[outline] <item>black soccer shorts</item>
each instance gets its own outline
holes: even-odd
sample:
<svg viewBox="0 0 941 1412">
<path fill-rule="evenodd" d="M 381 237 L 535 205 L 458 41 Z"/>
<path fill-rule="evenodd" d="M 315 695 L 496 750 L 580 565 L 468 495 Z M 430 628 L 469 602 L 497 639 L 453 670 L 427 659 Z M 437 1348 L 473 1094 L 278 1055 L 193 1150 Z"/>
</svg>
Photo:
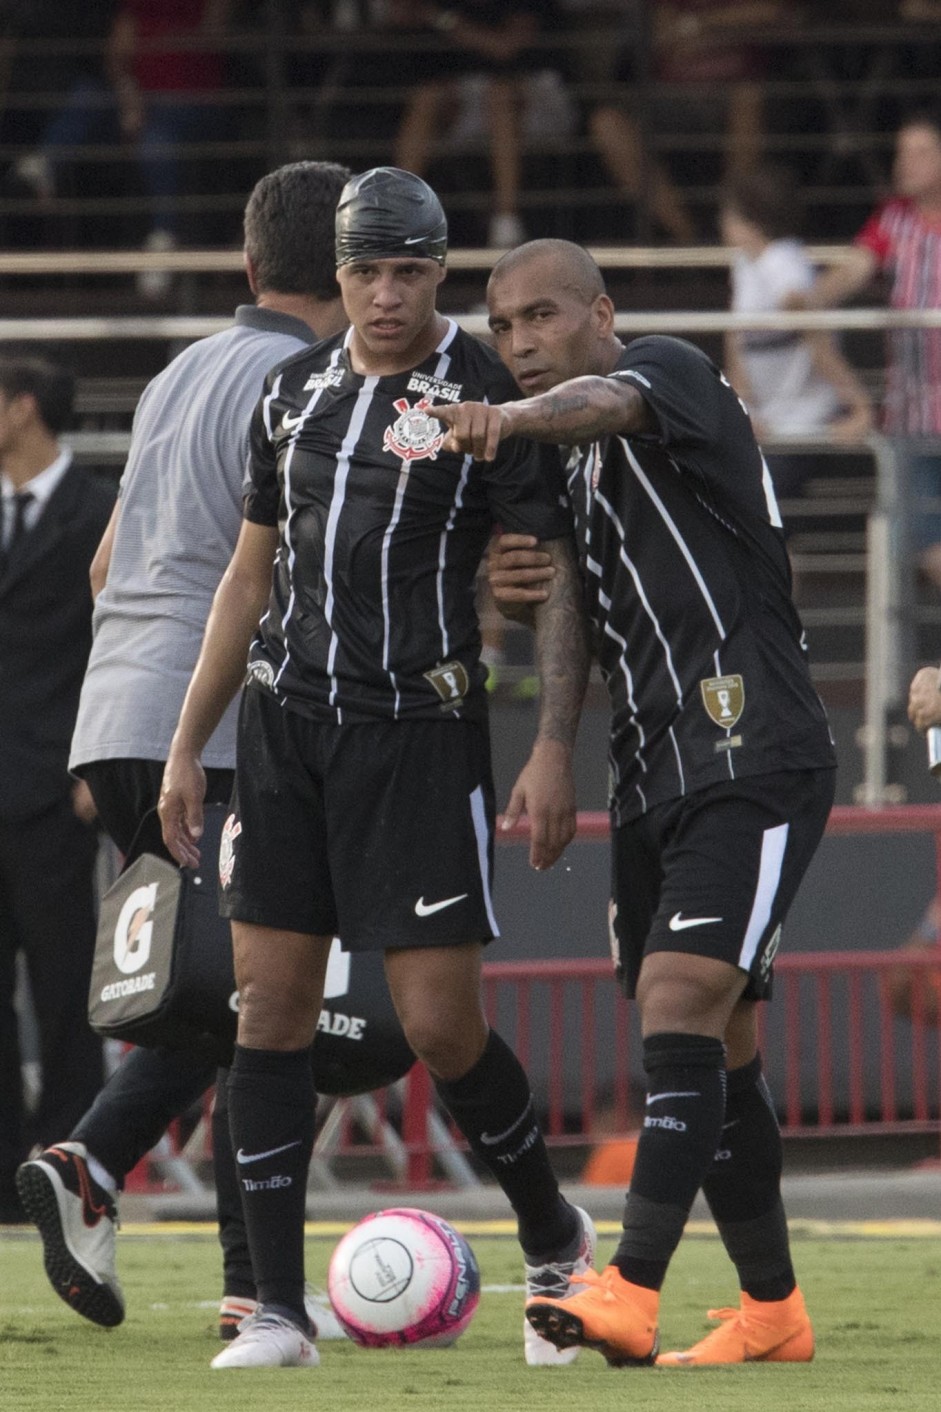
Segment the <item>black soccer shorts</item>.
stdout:
<svg viewBox="0 0 941 1412">
<path fill-rule="evenodd" d="M 612 947 L 619 977 L 628 996 L 634 996 L 643 956 L 660 950 L 712 957 L 733 964 L 749 975 L 743 997 L 754 1000 L 771 998 L 773 960 L 779 944 L 782 923 L 822 836 L 834 798 L 835 770 L 818 769 L 753 776 L 709 787 L 654 808 L 615 831 L 612 840 Z"/>
<path fill-rule="evenodd" d="M 380 720 L 348 725 L 320 722 L 280 705 L 267 691 L 249 686 L 244 693 L 240 716 L 235 792 L 220 854 L 221 911 L 231 919 L 320 936 L 339 934 L 349 952 L 486 942 L 499 935 L 491 899 L 495 807 L 487 726 L 458 719 L 402 721 Z"/>
</svg>

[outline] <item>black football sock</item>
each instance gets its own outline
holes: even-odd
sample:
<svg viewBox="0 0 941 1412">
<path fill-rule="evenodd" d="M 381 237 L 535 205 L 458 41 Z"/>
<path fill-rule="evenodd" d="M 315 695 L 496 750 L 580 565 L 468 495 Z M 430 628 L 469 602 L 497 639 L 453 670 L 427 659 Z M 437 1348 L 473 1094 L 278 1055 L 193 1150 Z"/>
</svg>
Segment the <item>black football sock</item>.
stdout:
<svg viewBox="0 0 941 1412">
<path fill-rule="evenodd" d="M 309 1048 L 288 1052 L 248 1049 L 237 1044 L 228 1082 L 229 1123 L 258 1300 L 289 1312 L 306 1328 L 307 1320 L 304 1308 L 304 1227 L 308 1173 L 315 1132 L 315 1100 Z"/>
<path fill-rule="evenodd" d="M 227 1094 L 229 1073 L 228 1068 L 219 1068 L 217 1075 L 211 1118 L 212 1151 L 218 1233 L 223 1255 L 223 1295 L 255 1299 L 256 1287 L 249 1253 L 237 1166 L 231 1143 Z"/>
<path fill-rule="evenodd" d="M 794 1290 L 796 1281 L 790 1255 L 788 1230 L 780 1190 L 783 1156 L 782 1142 L 772 1100 L 762 1073 L 760 1055 L 747 1065 L 728 1072 L 725 1120 L 713 1162 L 703 1181 L 703 1191 L 726 1249 L 737 1270 L 741 1288 L 757 1301 L 783 1300 Z"/>
<path fill-rule="evenodd" d="M 695 1198 L 718 1144 L 724 1112 L 724 1048 L 720 1040 L 701 1035 L 663 1033 L 648 1036 L 643 1044 L 647 1089 L 644 1119 L 622 1221 L 623 1233 L 612 1262 L 626 1280 L 659 1291 Z"/>
<path fill-rule="evenodd" d="M 516 1055 L 492 1029 L 482 1055 L 468 1073 L 453 1081 L 436 1080 L 436 1088 L 441 1101 L 469 1143 L 472 1151 L 494 1176 L 517 1215 L 520 1244 L 532 1264 L 567 1251 L 579 1233 L 578 1215 L 561 1195 L 535 1115 L 529 1081 Z"/>
</svg>

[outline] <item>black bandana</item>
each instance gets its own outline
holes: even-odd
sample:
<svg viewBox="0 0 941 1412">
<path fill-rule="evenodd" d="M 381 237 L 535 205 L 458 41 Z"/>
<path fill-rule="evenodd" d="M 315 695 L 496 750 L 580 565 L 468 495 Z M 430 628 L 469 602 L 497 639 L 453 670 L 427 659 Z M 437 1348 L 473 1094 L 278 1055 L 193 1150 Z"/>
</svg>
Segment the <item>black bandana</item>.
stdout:
<svg viewBox="0 0 941 1412">
<path fill-rule="evenodd" d="M 336 261 L 339 266 L 358 260 L 413 257 L 445 263 L 447 248 L 447 221 L 437 196 L 422 179 L 407 171 L 390 167 L 377 167 L 351 179 L 341 193 L 336 216 Z"/>
</svg>

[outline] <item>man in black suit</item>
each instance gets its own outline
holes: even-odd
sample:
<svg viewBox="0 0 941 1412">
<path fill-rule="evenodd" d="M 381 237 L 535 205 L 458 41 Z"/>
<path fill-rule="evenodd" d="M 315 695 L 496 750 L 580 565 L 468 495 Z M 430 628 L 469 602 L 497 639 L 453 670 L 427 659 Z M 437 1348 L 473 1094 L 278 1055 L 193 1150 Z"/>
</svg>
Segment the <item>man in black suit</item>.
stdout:
<svg viewBox="0 0 941 1412">
<path fill-rule="evenodd" d="M 58 439 L 73 413 L 74 380 L 66 370 L 39 358 L 0 358 L 0 773 L 0 1221 L 22 1219 L 14 1183 L 14 1172 L 33 1144 L 52 1141 L 85 1111 L 103 1081 L 101 1042 L 87 1026 L 87 997 L 95 934 L 93 879 L 98 842 L 88 788 L 73 781 L 67 770 L 68 752 L 91 639 L 90 564 L 109 517 L 114 493 L 73 461 Z M 28 1116 L 24 1103 L 18 1023 L 14 1008 L 17 953 L 24 955 L 39 1035 L 41 1086 L 37 1104 Z"/>
</svg>

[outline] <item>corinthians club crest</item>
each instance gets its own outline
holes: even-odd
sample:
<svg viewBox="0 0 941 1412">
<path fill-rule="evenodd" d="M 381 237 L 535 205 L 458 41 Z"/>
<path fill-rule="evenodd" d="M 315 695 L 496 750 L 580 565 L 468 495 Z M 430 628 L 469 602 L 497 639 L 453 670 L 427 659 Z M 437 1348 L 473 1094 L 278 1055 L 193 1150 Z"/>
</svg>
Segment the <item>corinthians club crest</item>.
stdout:
<svg viewBox="0 0 941 1412">
<path fill-rule="evenodd" d="M 444 439 L 444 432 L 439 422 L 429 414 L 430 400 L 424 396 L 412 407 L 406 399 L 397 399 L 393 405 L 400 414 L 392 426 L 386 429 L 383 440 L 383 448 L 406 462 L 419 459 L 435 459 Z"/>
</svg>

